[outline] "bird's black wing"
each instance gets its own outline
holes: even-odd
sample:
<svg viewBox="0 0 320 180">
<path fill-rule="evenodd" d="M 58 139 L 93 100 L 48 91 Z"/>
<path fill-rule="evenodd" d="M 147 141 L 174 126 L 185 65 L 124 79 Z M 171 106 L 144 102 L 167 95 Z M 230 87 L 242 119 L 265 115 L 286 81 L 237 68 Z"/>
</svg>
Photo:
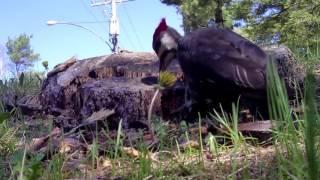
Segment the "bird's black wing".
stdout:
<svg viewBox="0 0 320 180">
<path fill-rule="evenodd" d="M 267 57 L 265 53 L 259 47 L 237 34 L 227 29 L 208 28 L 204 28 L 191 33 L 180 39 L 178 45 L 178 58 L 181 66 L 186 76 L 198 77 L 203 79 L 204 78 L 209 81 L 219 81 L 231 84 L 239 87 L 251 89 L 265 89 L 266 84 L 265 71 L 266 71 Z"/>
</svg>

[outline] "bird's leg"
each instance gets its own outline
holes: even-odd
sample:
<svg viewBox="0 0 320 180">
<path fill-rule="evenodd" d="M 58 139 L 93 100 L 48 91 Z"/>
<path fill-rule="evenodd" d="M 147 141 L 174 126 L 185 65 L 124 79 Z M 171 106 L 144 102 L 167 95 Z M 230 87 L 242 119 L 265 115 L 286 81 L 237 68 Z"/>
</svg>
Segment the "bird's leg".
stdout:
<svg viewBox="0 0 320 180">
<path fill-rule="evenodd" d="M 191 99 L 193 98 L 189 98 L 188 95 L 188 90 L 189 88 L 186 84 L 185 88 L 184 97 L 184 104 L 179 107 L 171 112 L 171 114 L 172 114 L 183 111 L 183 110 L 187 108 L 189 112 L 191 112 L 191 108 L 194 103 L 196 103 Z"/>
<path fill-rule="evenodd" d="M 246 108 L 247 109 L 241 109 L 239 113 L 239 118 L 240 120 L 238 121 L 243 122 L 252 122 L 254 120 L 254 116 L 253 118 L 251 111 L 250 113 L 250 109 Z"/>
<path fill-rule="evenodd" d="M 184 105 L 182 105 L 186 108 L 188 108 L 189 113 L 191 110 L 192 104 L 194 104 L 193 100 L 191 99 L 193 98 L 188 98 L 188 92 L 189 88 L 188 85 L 185 89 L 184 98 Z"/>
</svg>

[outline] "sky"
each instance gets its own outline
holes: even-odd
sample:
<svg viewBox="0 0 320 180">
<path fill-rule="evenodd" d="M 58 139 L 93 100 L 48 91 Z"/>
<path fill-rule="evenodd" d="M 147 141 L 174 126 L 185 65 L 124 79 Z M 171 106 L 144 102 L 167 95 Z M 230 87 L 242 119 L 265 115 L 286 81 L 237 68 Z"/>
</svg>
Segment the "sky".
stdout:
<svg viewBox="0 0 320 180">
<path fill-rule="evenodd" d="M 31 40 L 31 45 L 34 51 L 40 54 L 41 60 L 35 65 L 34 70 L 42 71 L 41 61 L 48 60 L 50 69 L 57 64 L 63 62 L 74 55 L 81 59 L 109 54 L 111 53 L 109 47 L 102 41 L 90 32 L 78 27 L 62 24 L 51 26 L 46 25 L 47 20 L 54 20 L 75 23 L 90 29 L 107 40 L 109 39 L 109 25 L 108 21 L 109 17 L 104 11 L 111 12 L 110 6 L 90 7 L 91 0 L 7 0 L 1 2 L 0 11 L 0 20 L 1 24 L 0 31 L 0 47 L 4 47 L 9 37 L 14 38 L 23 33 L 34 36 Z M 169 25 L 175 28 L 181 33 L 184 31 L 181 29 L 182 19 L 174 7 L 164 5 L 158 0 L 136 0 L 134 1 L 124 2 L 117 4 L 117 11 L 120 22 L 120 32 L 119 41 L 120 47 L 131 51 L 146 52 L 152 52 L 152 37 L 154 30 L 162 18 L 165 17 Z M 0 57 L 0 61 L 7 61 L 8 57 L 2 57 L 6 54 L 2 53 L 4 55 Z M 84 22 L 99 22 L 97 23 L 82 23 Z"/>
</svg>

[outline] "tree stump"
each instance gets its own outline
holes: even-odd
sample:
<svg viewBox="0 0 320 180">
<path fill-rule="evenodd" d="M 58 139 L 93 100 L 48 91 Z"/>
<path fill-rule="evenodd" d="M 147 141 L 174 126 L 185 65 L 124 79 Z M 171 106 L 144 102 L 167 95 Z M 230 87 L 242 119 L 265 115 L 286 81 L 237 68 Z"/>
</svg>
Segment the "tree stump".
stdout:
<svg viewBox="0 0 320 180">
<path fill-rule="evenodd" d="M 107 119 L 111 122 L 118 122 L 121 118 L 125 127 L 135 126 L 137 122 L 144 123 L 147 117 L 148 108 L 155 91 L 154 86 L 157 82 L 158 70 L 159 66 L 155 53 L 122 53 L 106 56 L 96 57 L 78 61 L 75 61 L 74 57 L 68 60 L 64 63 L 56 66 L 54 70 L 50 72 L 43 85 L 40 100 L 43 107 L 46 107 L 48 113 L 56 116 L 58 124 L 63 127 L 72 128 L 78 125 L 92 114 L 104 108 L 116 110 L 114 114 Z M 162 114 L 168 118 L 170 117 L 170 108 L 181 106 L 183 96 L 181 89 L 184 89 L 179 82 L 178 88 L 172 88 L 166 91 L 168 95 L 163 95 L 158 97 L 154 106 L 153 114 L 160 116 Z M 170 66 L 170 71 L 174 73 L 178 76 L 182 74 L 177 61 Z M 165 106 L 160 104 L 168 104 Z"/>
<path fill-rule="evenodd" d="M 81 111 L 79 112 L 83 118 L 88 118 L 93 113 L 103 108 L 115 110 L 115 114 L 108 119 L 108 121 L 118 121 L 120 117 L 123 121 L 124 127 L 130 128 L 132 126 L 137 122 L 143 120 L 147 117 L 148 109 L 150 103 L 155 91 L 152 85 L 147 85 L 141 82 L 141 78 L 137 78 L 131 79 L 124 77 L 113 77 L 108 79 L 103 79 L 92 82 L 88 82 L 84 84 L 80 88 L 80 97 L 81 101 L 80 106 L 76 109 Z M 153 112 L 159 116 L 161 112 L 161 108 L 160 98 L 156 99 L 154 108 Z"/>
</svg>

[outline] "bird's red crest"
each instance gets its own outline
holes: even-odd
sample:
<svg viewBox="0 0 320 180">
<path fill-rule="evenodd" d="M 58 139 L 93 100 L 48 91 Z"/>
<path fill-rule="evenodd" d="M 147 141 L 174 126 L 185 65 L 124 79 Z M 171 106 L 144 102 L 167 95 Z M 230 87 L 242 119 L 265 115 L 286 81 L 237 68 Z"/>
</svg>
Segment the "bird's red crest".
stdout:
<svg viewBox="0 0 320 180">
<path fill-rule="evenodd" d="M 168 26 L 167 26 L 165 18 L 162 18 L 162 19 L 155 31 L 153 35 L 153 40 L 155 40 L 160 37 L 161 32 L 166 31 L 168 28 Z"/>
</svg>

